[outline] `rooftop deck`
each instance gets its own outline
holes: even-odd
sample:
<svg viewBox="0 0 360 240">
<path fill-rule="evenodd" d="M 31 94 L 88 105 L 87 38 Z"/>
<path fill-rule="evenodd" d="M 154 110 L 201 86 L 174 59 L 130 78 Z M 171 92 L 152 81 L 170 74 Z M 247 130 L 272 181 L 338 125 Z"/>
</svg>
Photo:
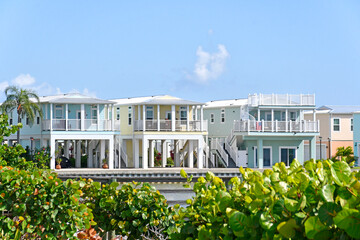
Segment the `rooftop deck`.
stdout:
<svg viewBox="0 0 360 240">
<path fill-rule="evenodd" d="M 258 94 L 260 95 L 254 94 L 252 94 L 248 96 L 248 102 L 251 107 L 256 107 L 260 105 L 277 106 L 315 106 L 315 94 Z"/>
</svg>

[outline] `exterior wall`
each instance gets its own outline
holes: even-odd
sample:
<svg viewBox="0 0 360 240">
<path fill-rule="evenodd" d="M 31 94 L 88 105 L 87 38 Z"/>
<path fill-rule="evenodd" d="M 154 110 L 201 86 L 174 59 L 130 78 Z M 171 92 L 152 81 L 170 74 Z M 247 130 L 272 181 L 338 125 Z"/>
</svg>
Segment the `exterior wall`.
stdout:
<svg viewBox="0 0 360 240">
<path fill-rule="evenodd" d="M 317 113 L 316 115 L 316 119 L 319 120 L 320 124 L 320 134 L 317 138 L 317 140 L 319 140 L 319 136 L 321 136 L 323 141 L 329 140 L 327 139 L 330 138 L 330 124 L 329 126 L 330 120 L 330 114 L 328 113 L 320 113 L 322 114 Z M 313 114 L 311 113 L 307 113 L 309 114 L 304 114 L 304 119 L 312 121 L 313 119 Z"/>
<path fill-rule="evenodd" d="M 128 117 L 129 111 L 128 107 L 130 106 L 120 106 L 120 128 L 122 135 L 128 135 L 133 133 L 133 129 L 132 125 L 129 125 L 128 122 Z M 132 116 L 132 121 L 134 121 L 134 116 Z M 135 112 L 136 114 L 136 111 Z"/>
<path fill-rule="evenodd" d="M 231 132 L 233 128 L 234 119 L 235 120 L 239 120 L 240 118 L 240 107 L 228 107 L 224 108 L 208 108 L 204 109 L 204 120 L 208 120 L 208 133 L 209 138 L 223 137 L 227 137 Z M 221 121 L 221 109 L 225 109 L 225 121 L 223 124 Z M 210 123 L 210 116 L 213 112 L 214 116 L 214 123 Z"/>
<path fill-rule="evenodd" d="M 360 113 L 354 113 L 353 118 L 354 116 L 354 124 L 353 141 L 354 145 L 353 146 L 354 152 L 354 156 L 355 156 L 359 157 L 360 153 L 359 154 L 360 138 Z"/>
<path fill-rule="evenodd" d="M 338 147 L 345 147 L 345 148 L 349 146 L 352 148 L 354 148 L 353 143 L 353 141 L 332 141 L 331 144 L 331 155 L 332 157 L 335 156 Z"/>
<path fill-rule="evenodd" d="M 352 114 L 341 114 L 343 115 L 337 114 L 331 114 L 331 139 L 334 140 L 349 141 L 353 141 L 353 131 L 351 131 L 351 119 L 353 118 Z M 334 118 L 339 118 L 340 120 L 340 131 L 334 131 L 333 128 L 333 119 L 336 119 Z"/>
<path fill-rule="evenodd" d="M 301 163 L 305 162 L 304 161 L 304 144 L 302 140 L 278 140 L 264 139 L 263 137 L 263 144 L 264 148 L 269 147 L 271 147 L 272 160 L 272 166 L 276 163 L 281 161 L 280 156 L 280 147 L 296 147 L 296 159 Z M 253 168 L 255 167 L 255 160 L 254 156 L 255 152 L 255 147 L 257 147 L 257 141 L 255 140 L 246 140 L 245 143 L 246 148 L 247 146 L 248 152 L 248 167 Z"/>
</svg>

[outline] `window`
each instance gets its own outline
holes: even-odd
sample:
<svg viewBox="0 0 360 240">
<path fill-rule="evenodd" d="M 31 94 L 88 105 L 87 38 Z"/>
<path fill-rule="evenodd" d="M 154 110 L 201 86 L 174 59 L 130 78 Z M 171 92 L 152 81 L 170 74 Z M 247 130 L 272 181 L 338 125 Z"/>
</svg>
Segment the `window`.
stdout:
<svg viewBox="0 0 360 240">
<path fill-rule="evenodd" d="M 210 123 L 214 123 L 214 113 L 211 113 L 210 116 Z"/>
<path fill-rule="evenodd" d="M 220 118 L 222 124 L 223 123 L 225 122 L 225 109 L 221 109 L 221 120 Z"/>
<path fill-rule="evenodd" d="M 146 120 L 153 120 L 154 116 L 153 106 L 146 106 Z"/>
<path fill-rule="evenodd" d="M 187 107 L 180 107 L 180 120 L 186 121 L 187 119 Z"/>
<path fill-rule="evenodd" d="M 91 108 L 91 123 L 93 124 L 97 124 L 97 105 L 92 105 Z"/>
<path fill-rule="evenodd" d="M 290 165 L 292 162 L 296 157 L 296 147 L 283 147 L 285 148 L 280 148 L 280 158 L 281 162 L 284 162 L 286 166 L 290 166 Z"/>
<path fill-rule="evenodd" d="M 286 113 L 287 112 L 283 111 L 281 113 L 281 120 L 279 121 L 286 121 Z"/>
<path fill-rule="evenodd" d="M 336 118 L 334 119 L 333 120 L 333 131 L 340 131 L 340 119 Z"/>
<path fill-rule="evenodd" d="M 120 120 L 120 109 L 118 106 L 116 109 L 116 120 Z"/>
<path fill-rule="evenodd" d="M 353 131 L 353 119 L 351 119 L 351 131 Z"/>
<path fill-rule="evenodd" d="M 40 124 L 40 117 L 37 117 L 37 124 Z"/>
<path fill-rule="evenodd" d="M 265 112 L 265 121 L 271 121 L 272 120 L 272 116 L 271 112 Z"/>
<path fill-rule="evenodd" d="M 132 125 L 132 107 L 128 107 L 128 125 Z"/>
<path fill-rule="evenodd" d="M 263 166 L 266 167 L 271 167 L 272 154 L 271 153 L 271 147 L 263 147 Z M 255 146 L 255 165 L 257 168 L 258 164 L 257 147 L 256 148 Z"/>
<path fill-rule="evenodd" d="M 171 120 L 171 116 L 172 116 L 171 112 L 167 111 L 166 114 L 166 120 Z"/>
<path fill-rule="evenodd" d="M 55 119 L 62 119 L 63 117 L 63 106 L 61 105 L 55 105 Z"/>
<path fill-rule="evenodd" d="M 29 125 L 29 118 L 27 116 L 26 121 L 26 125 Z"/>
<path fill-rule="evenodd" d="M 297 119 L 297 112 L 293 111 L 290 111 L 289 114 L 289 120 L 294 121 L 298 120 Z"/>
<path fill-rule="evenodd" d="M 13 123 L 13 119 L 11 117 L 9 123 L 11 126 Z"/>
</svg>

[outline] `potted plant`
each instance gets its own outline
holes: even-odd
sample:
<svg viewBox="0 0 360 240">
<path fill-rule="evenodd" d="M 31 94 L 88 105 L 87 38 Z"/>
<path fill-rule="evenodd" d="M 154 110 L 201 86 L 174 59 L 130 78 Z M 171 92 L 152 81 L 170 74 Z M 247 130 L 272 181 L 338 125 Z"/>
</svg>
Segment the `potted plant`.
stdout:
<svg viewBox="0 0 360 240">
<path fill-rule="evenodd" d="M 62 160 L 59 156 L 59 151 L 57 150 L 55 151 L 55 155 L 57 166 L 56 164 L 56 169 L 61 169 L 61 165 L 60 165 L 62 161 Z"/>
<path fill-rule="evenodd" d="M 107 158 L 105 158 L 101 161 L 103 162 L 102 168 L 104 169 L 108 169 Z"/>
<path fill-rule="evenodd" d="M 167 167 L 173 167 L 174 165 L 174 159 L 173 161 L 172 157 L 168 157 L 167 160 Z"/>
</svg>

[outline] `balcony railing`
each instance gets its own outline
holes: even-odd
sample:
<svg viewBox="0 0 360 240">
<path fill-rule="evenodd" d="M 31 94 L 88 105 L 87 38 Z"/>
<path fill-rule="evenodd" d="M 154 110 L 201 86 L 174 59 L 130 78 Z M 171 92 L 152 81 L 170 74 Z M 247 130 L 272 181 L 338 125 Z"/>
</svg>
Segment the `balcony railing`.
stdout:
<svg viewBox="0 0 360 240">
<path fill-rule="evenodd" d="M 248 101 L 250 106 L 255 107 L 261 105 L 277 106 L 281 105 L 282 106 L 315 106 L 315 95 L 313 94 L 262 94 L 256 95 L 258 94 L 248 95 Z"/>
<path fill-rule="evenodd" d="M 234 132 L 305 132 L 314 133 L 319 132 L 319 121 L 276 121 L 258 121 L 244 120 L 246 121 L 239 120 L 235 120 L 234 123 Z"/>
<path fill-rule="evenodd" d="M 145 120 L 145 126 L 144 124 L 144 120 L 135 120 L 134 123 L 134 131 L 173 131 L 172 125 L 172 121 L 170 120 L 165 120 L 161 119 L 160 121 L 156 120 Z M 175 120 L 174 132 L 175 131 L 189 131 L 193 132 L 200 131 L 207 131 L 208 127 L 207 122 L 207 120 L 204 120 L 202 126 L 202 130 L 201 127 L 201 121 L 199 120 L 192 121 L 194 120 L 192 120 L 187 123 L 187 120 Z"/>
<path fill-rule="evenodd" d="M 120 130 L 120 126 L 119 121 L 115 121 L 114 125 L 114 129 L 112 126 L 112 120 L 105 120 L 87 119 L 83 120 L 83 121 L 79 119 L 53 119 L 52 122 L 52 131 L 113 131 Z M 42 121 L 42 129 L 43 131 L 47 131 L 51 130 L 51 120 L 47 119 Z"/>
</svg>

